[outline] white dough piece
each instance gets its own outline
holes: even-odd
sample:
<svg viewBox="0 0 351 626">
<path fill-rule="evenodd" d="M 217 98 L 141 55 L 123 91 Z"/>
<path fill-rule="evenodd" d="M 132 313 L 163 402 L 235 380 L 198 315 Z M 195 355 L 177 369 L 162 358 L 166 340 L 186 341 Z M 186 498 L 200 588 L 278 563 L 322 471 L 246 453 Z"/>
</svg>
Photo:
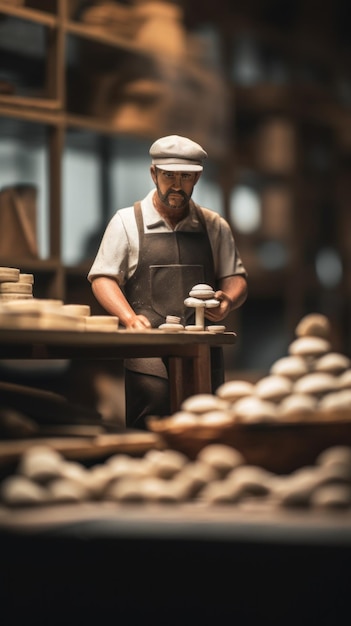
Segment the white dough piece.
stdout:
<svg viewBox="0 0 351 626">
<path fill-rule="evenodd" d="M 241 452 L 234 448 L 223 444 L 212 444 L 208 444 L 197 453 L 197 460 L 208 464 L 221 474 L 221 476 L 228 474 L 228 472 L 245 463 L 245 459 Z"/>
<path fill-rule="evenodd" d="M 325 372 L 333 374 L 340 374 L 346 370 L 351 367 L 351 362 L 349 358 L 345 355 L 340 353 L 334 352 L 330 352 L 320 357 L 314 362 L 313 367 L 315 371 Z"/>
<path fill-rule="evenodd" d="M 1 484 L 0 491 L 1 500 L 8 506 L 19 506 L 40 505 L 46 503 L 49 499 L 47 489 L 24 476 L 14 474 L 5 478 Z"/>
<path fill-rule="evenodd" d="M 296 415 L 300 414 L 304 415 L 307 413 L 311 413 L 316 410 L 318 401 L 315 396 L 307 394 L 297 393 L 293 393 L 285 398 L 279 403 L 278 409 L 279 415 L 283 417 L 287 417 L 293 414 Z"/>
<path fill-rule="evenodd" d="M 343 390 L 339 390 L 325 394 L 321 399 L 319 403 L 318 408 L 322 410 L 342 410 L 346 409 L 351 410 L 351 389 L 345 389 Z"/>
<path fill-rule="evenodd" d="M 312 372 L 302 377 L 294 383 L 294 393 L 310 394 L 320 396 L 335 390 L 337 383 L 336 379 L 333 375 L 323 372 Z"/>
<path fill-rule="evenodd" d="M 337 377 L 337 385 L 339 389 L 351 389 L 351 369 L 347 369 L 346 371 L 341 374 Z"/>
<path fill-rule="evenodd" d="M 256 383 L 255 388 L 255 392 L 260 399 L 267 400 L 274 402 L 278 402 L 291 393 L 293 388 L 293 384 L 292 381 L 285 377 L 277 375 L 270 375 L 262 378 Z"/>
<path fill-rule="evenodd" d="M 119 324 L 119 318 L 115 316 L 107 316 L 93 315 L 85 317 L 85 329 L 88 331 L 114 331 L 118 330 Z"/>
<path fill-rule="evenodd" d="M 296 327 L 295 332 L 296 337 L 314 336 L 329 339 L 331 330 L 329 319 L 325 315 L 317 313 L 312 313 L 303 317 L 300 321 Z"/>
<path fill-rule="evenodd" d="M 207 426 L 226 426 L 235 422 L 232 414 L 228 411 L 222 410 L 213 410 L 202 413 L 200 417 L 202 425 Z"/>
<path fill-rule="evenodd" d="M 204 327 L 200 325 L 195 325 L 189 325 L 185 326 L 185 330 L 191 332 L 205 332 L 204 329 Z"/>
<path fill-rule="evenodd" d="M 330 342 L 323 338 L 315 336 L 303 336 L 293 341 L 289 346 L 288 351 L 290 355 L 294 355 L 308 357 L 317 357 L 322 355 L 330 351 L 331 347 Z"/>
<path fill-rule="evenodd" d="M 227 328 L 223 325 L 211 325 L 205 327 L 205 330 L 212 333 L 224 333 L 226 329 Z"/>
<path fill-rule="evenodd" d="M 194 286 L 193 287 L 189 293 L 190 296 L 196 298 L 206 299 L 213 298 L 215 294 L 215 292 L 211 286 L 206 284 L 201 284 L 201 283 Z"/>
<path fill-rule="evenodd" d="M 158 328 L 160 329 L 158 330 L 163 330 L 169 332 L 176 332 L 185 331 L 184 326 L 178 323 L 166 323 L 168 322 L 161 324 Z"/>
<path fill-rule="evenodd" d="M 181 410 L 186 411 L 192 412 L 197 414 L 215 410 L 222 410 L 227 408 L 228 406 L 227 402 L 214 395 L 210 394 L 196 394 L 189 397 L 184 400 L 181 405 Z"/>
<path fill-rule="evenodd" d="M 270 374 L 274 375 L 285 376 L 291 380 L 295 380 L 304 375 L 308 373 L 309 367 L 307 361 L 301 356 L 287 356 L 279 359 L 273 363 L 270 369 Z"/>
<path fill-rule="evenodd" d="M 267 401 L 255 396 L 247 396 L 239 400 L 231 406 L 235 416 L 235 421 L 240 422 L 275 422 L 278 418 L 277 407 L 273 402 Z"/>
<path fill-rule="evenodd" d="M 254 394 L 254 384 L 248 381 L 244 380 L 233 380 L 231 381 L 227 381 L 217 388 L 216 393 L 220 398 L 229 402 L 234 402 L 243 397 L 245 397 Z"/>
</svg>

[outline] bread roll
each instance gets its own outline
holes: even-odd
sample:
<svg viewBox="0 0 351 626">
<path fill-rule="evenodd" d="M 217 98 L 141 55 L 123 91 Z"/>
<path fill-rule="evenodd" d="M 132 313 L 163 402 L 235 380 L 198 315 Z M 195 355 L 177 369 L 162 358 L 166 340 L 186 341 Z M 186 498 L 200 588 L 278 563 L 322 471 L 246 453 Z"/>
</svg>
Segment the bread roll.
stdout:
<svg viewBox="0 0 351 626">
<path fill-rule="evenodd" d="M 229 411 L 219 410 L 213 410 L 205 412 L 200 415 L 200 423 L 205 426 L 225 426 L 234 423 L 234 418 L 233 414 Z"/>
<path fill-rule="evenodd" d="M 270 374 L 275 375 L 284 376 L 294 381 L 300 377 L 308 373 L 309 367 L 307 361 L 301 356 L 287 356 L 281 358 L 274 362 L 270 369 Z"/>
<path fill-rule="evenodd" d="M 14 475 L 9 476 L 2 481 L 0 488 L 0 496 L 3 503 L 9 506 L 20 506 L 39 505 L 48 502 L 49 498 L 47 489 L 24 476 L 14 474 Z"/>
<path fill-rule="evenodd" d="M 333 391 L 324 395 L 320 400 L 318 407 L 321 411 L 328 410 L 351 410 L 351 389 L 341 390 Z"/>
<path fill-rule="evenodd" d="M 334 484 L 332 485 L 322 485 L 315 490 L 311 495 L 310 503 L 314 507 L 322 509 L 349 509 L 351 506 L 351 489 L 350 485 Z"/>
<path fill-rule="evenodd" d="M 338 376 L 337 381 L 337 385 L 339 389 L 351 389 L 351 369 L 348 369 Z"/>
<path fill-rule="evenodd" d="M 331 327 L 328 318 L 324 315 L 317 313 L 312 313 L 303 317 L 300 321 L 296 327 L 295 332 L 296 337 L 314 336 L 319 337 L 326 339 L 330 339 Z"/>
<path fill-rule="evenodd" d="M 302 336 L 295 340 L 289 345 L 288 350 L 289 354 L 293 356 L 314 357 L 318 357 L 330 351 L 332 345 L 325 339 L 320 337 L 314 336 Z"/>
<path fill-rule="evenodd" d="M 336 389 L 337 383 L 336 378 L 330 374 L 322 372 L 312 372 L 302 377 L 294 383 L 294 393 L 303 394 L 311 394 L 315 396 L 320 397 Z"/>
<path fill-rule="evenodd" d="M 222 477 L 228 474 L 228 472 L 239 466 L 244 464 L 245 460 L 241 452 L 229 446 L 222 444 L 217 444 L 209 444 L 203 448 L 197 455 L 197 460 L 206 463 L 215 469 Z"/>
<path fill-rule="evenodd" d="M 235 417 L 235 421 L 240 422 L 271 422 L 277 421 L 278 417 L 277 406 L 272 402 L 266 401 L 260 398 L 253 396 L 247 396 L 249 397 L 242 398 L 233 404 L 232 408 Z"/>
<path fill-rule="evenodd" d="M 185 399 L 182 403 L 180 408 L 184 411 L 189 411 L 197 414 L 206 412 L 214 410 L 219 410 L 228 408 L 228 403 L 216 396 L 211 394 L 196 394 Z"/>
<path fill-rule="evenodd" d="M 273 402 L 278 402 L 291 393 L 293 388 L 293 384 L 291 380 L 285 377 L 277 375 L 270 375 L 262 378 L 256 383 L 255 388 L 255 392 L 259 398 Z"/>
<path fill-rule="evenodd" d="M 334 352 L 330 352 L 318 358 L 313 364 L 313 369 L 317 371 L 330 373 L 336 375 L 340 374 L 348 369 L 351 365 L 351 361 L 347 356 L 340 353 Z"/>
<path fill-rule="evenodd" d="M 233 381 L 228 381 L 219 386 L 216 391 L 216 395 L 223 400 L 232 403 L 243 397 L 245 397 L 253 394 L 254 390 L 254 384 L 248 381 L 244 380 L 231 380 Z"/>
<path fill-rule="evenodd" d="M 303 418 L 308 414 L 313 412 L 316 410 L 318 401 L 316 397 L 312 395 L 300 393 L 292 393 L 292 394 L 283 399 L 279 405 L 278 408 L 279 415 L 284 418 L 288 418 L 290 416 L 294 416 L 295 418 L 299 418 L 299 416 Z"/>
</svg>

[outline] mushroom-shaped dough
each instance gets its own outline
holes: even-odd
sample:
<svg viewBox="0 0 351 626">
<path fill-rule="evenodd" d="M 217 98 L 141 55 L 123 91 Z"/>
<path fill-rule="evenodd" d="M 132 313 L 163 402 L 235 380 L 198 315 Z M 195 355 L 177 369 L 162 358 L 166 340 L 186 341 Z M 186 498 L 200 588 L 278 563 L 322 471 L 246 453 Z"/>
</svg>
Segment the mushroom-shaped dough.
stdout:
<svg viewBox="0 0 351 626">
<path fill-rule="evenodd" d="M 195 309 L 195 326 L 185 326 L 186 330 L 199 330 L 203 331 L 205 328 L 205 316 L 204 314 L 205 308 L 214 308 L 219 306 L 220 301 L 214 298 L 215 293 L 211 286 L 204 284 L 197 284 L 189 291 L 189 297 L 184 300 L 184 305 Z"/>
</svg>

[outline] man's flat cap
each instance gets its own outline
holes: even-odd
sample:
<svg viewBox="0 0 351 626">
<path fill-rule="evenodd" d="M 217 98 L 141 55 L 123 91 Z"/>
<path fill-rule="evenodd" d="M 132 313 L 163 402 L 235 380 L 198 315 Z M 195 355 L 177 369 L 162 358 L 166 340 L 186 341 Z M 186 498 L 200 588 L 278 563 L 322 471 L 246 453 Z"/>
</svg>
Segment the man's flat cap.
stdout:
<svg viewBox="0 0 351 626">
<path fill-rule="evenodd" d="M 152 164 L 158 166 L 162 169 L 172 171 L 203 171 L 203 160 L 208 156 L 205 150 L 197 143 L 185 137 L 175 135 L 171 135 L 156 140 L 152 145 L 149 151 L 152 158 Z"/>
</svg>

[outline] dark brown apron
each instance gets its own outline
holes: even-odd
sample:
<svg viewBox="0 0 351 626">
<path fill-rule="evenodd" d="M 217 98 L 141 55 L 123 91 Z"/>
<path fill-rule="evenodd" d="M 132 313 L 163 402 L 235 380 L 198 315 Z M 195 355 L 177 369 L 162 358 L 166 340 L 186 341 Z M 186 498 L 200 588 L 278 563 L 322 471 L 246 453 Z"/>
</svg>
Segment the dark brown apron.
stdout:
<svg viewBox="0 0 351 626">
<path fill-rule="evenodd" d="M 135 312 L 146 316 L 154 329 L 164 322 L 167 315 L 175 315 L 181 318 L 181 324 L 189 324 L 194 323 L 194 309 L 185 306 L 184 301 L 192 287 L 198 283 L 207 283 L 216 289 L 213 258 L 211 246 L 201 209 L 194 204 L 199 220 L 199 229 L 192 231 L 173 231 L 165 233 L 145 233 L 140 201 L 134 205 L 135 218 L 137 224 L 139 239 L 139 251 L 138 264 L 135 272 L 125 285 L 124 292 L 128 301 Z M 157 358 L 129 359 L 125 361 L 125 366 L 129 369 L 136 371 L 148 373 L 167 378 L 167 372 L 162 360 Z"/>
<path fill-rule="evenodd" d="M 154 328 L 165 322 L 166 315 L 176 315 L 180 317 L 183 324 L 190 323 L 194 316 L 194 311 L 184 305 L 184 301 L 192 287 L 198 283 L 207 283 L 216 289 L 212 251 L 203 216 L 200 208 L 196 207 L 199 220 L 199 229 L 195 231 L 173 231 L 165 233 L 145 233 L 140 203 L 136 203 L 134 208 L 139 238 L 139 254 L 138 263 L 135 273 L 127 282 L 125 288 L 125 294 L 131 306 L 136 313 L 145 315 L 150 321 Z"/>
</svg>

